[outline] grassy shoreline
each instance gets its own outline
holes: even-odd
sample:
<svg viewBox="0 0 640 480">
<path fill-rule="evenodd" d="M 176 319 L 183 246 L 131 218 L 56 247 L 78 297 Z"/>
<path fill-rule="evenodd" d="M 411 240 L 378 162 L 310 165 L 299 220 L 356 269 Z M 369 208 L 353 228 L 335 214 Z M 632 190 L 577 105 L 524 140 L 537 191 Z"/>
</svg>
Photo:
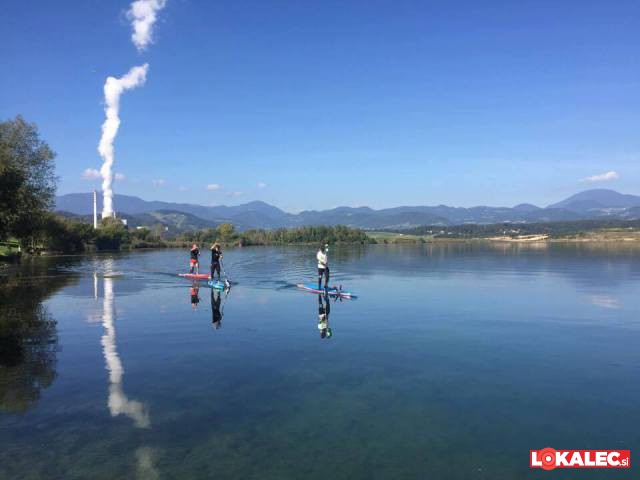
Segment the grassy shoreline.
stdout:
<svg viewBox="0 0 640 480">
<path fill-rule="evenodd" d="M 606 230 L 588 231 L 565 235 L 556 235 L 545 233 L 526 235 L 479 236 L 475 235 L 455 235 L 449 234 L 429 235 L 407 234 L 392 232 L 367 232 L 367 235 L 378 243 L 389 244 L 410 244 L 433 243 L 464 242 L 520 243 L 611 243 L 640 244 L 640 230 L 632 229 L 604 229 Z"/>
</svg>

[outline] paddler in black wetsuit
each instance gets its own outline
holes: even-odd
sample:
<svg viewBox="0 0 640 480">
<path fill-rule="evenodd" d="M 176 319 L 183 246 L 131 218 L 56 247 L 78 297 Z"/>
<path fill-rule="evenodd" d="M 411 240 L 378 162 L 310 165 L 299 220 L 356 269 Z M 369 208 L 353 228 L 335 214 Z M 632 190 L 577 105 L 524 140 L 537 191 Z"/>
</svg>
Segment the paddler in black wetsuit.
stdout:
<svg viewBox="0 0 640 480">
<path fill-rule="evenodd" d="M 197 244 L 194 243 L 190 251 L 190 274 L 194 274 L 194 268 L 197 275 L 199 272 L 199 257 L 200 253 Z"/>
<path fill-rule="evenodd" d="M 223 256 L 220 244 L 216 242 L 211 248 L 211 281 L 214 281 L 214 275 L 217 271 L 218 281 L 220 281 L 221 273 L 221 261 Z"/>
</svg>

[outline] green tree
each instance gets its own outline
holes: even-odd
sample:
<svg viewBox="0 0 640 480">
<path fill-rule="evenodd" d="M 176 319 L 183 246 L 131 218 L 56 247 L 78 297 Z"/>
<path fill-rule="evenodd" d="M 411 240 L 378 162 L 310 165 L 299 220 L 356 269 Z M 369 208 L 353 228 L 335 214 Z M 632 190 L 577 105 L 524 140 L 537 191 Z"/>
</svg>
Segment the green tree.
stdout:
<svg viewBox="0 0 640 480">
<path fill-rule="evenodd" d="M 45 212 L 40 219 L 41 224 L 36 238 L 40 245 L 46 249 L 61 252 L 72 253 L 84 251 L 86 244 L 90 243 L 95 237 L 95 232 L 91 224 L 66 219 L 49 212 Z"/>
<path fill-rule="evenodd" d="M 28 123 L 19 115 L 13 120 L 0 122 L 0 239 L 4 239 L 11 235 L 17 237 L 24 243 L 33 243 L 33 238 L 41 224 L 40 217 L 53 206 L 56 186 L 56 179 L 54 171 L 54 153 L 45 142 L 40 139 L 36 125 Z"/>
<path fill-rule="evenodd" d="M 132 236 L 138 239 L 143 241 L 147 241 L 150 239 L 151 235 L 151 231 L 146 227 L 142 227 L 137 229 L 133 232 Z"/>
<path fill-rule="evenodd" d="M 223 243 L 229 243 L 233 241 L 235 237 L 235 229 L 233 225 L 228 223 L 223 223 L 217 227 L 218 240 Z"/>
<path fill-rule="evenodd" d="M 95 240 L 96 247 L 100 250 L 119 250 L 124 244 L 128 244 L 130 240 L 130 235 L 126 227 L 118 219 L 107 218 L 103 219 L 101 227 L 98 231 Z"/>
<path fill-rule="evenodd" d="M 237 235 L 241 243 L 245 245 L 297 244 L 343 243 L 360 244 L 374 243 L 374 240 L 367 236 L 364 231 L 343 226 L 306 226 L 293 229 L 286 229 L 282 228 L 273 230 L 256 229 L 244 231 Z"/>
</svg>

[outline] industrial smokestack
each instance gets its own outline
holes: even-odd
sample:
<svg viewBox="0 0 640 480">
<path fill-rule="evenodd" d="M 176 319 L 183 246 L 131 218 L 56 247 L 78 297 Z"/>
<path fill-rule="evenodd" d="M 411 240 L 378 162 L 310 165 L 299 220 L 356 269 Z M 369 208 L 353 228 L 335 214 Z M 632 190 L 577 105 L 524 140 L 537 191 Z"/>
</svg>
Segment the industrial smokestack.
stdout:
<svg viewBox="0 0 640 480">
<path fill-rule="evenodd" d="M 93 221 L 94 229 L 97 229 L 98 225 L 97 220 L 97 193 L 95 189 L 94 188 L 93 195 Z"/>
</svg>

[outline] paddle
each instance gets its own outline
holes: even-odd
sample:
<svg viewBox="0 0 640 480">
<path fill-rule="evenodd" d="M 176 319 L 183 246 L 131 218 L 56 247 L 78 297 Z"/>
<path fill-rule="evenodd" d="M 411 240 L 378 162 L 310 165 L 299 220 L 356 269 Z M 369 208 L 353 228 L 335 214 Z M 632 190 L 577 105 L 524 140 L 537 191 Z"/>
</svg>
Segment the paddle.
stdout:
<svg viewBox="0 0 640 480">
<path fill-rule="evenodd" d="M 223 274 L 225 278 L 224 284 L 225 282 L 225 287 L 228 288 L 232 285 L 230 285 L 229 277 L 226 271 L 225 271 L 222 259 L 220 259 L 220 264 L 222 271 Z"/>
</svg>

